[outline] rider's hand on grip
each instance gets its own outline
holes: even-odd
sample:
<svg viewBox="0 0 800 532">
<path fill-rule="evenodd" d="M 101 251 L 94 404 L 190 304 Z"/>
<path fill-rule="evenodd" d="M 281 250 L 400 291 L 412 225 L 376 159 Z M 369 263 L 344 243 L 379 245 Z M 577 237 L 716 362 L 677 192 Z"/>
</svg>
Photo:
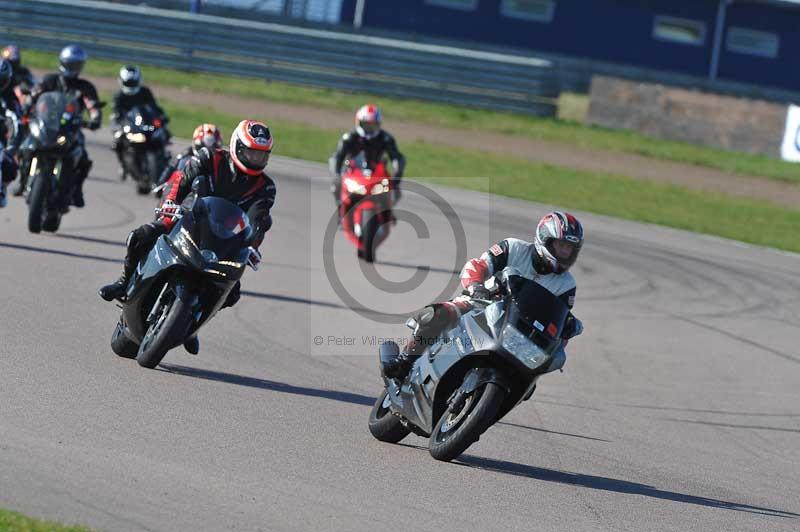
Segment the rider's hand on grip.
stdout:
<svg viewBox="0 0 800 532">
<path fill-rule="evenodd" d="M 255 248 L 251 246 L 248 250 L 250 254 L 249 255 L 247 263 L 254 271 L 257 271 L 262 260 L 262 256 L 260 252 Z"/>
<path fill-rule="evenodd" d="M 483 283 L 473 283 L 466 288 L 462 293 L 468 296 L 473 299 L 482 299 L 487 300 L 492 298 L 493 296 L 492 292 L 485 287 Z"/>
</svg>

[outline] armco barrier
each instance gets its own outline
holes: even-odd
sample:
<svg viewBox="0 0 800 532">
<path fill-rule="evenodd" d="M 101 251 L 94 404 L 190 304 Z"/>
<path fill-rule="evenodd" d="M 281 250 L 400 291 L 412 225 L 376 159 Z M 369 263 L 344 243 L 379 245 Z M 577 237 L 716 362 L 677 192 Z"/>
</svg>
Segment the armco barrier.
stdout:
<svg viewBox="0 0 800 532">
<path fill-rule="evenodd" d="M 68 43 L 81 43 L 94 56 L 129 62 L 139 62 L 187 70 L 241 75 L 315 86 L 528 113 L 541 116 L 555 116 L 559 91 L 557 70 L 551 61 L 517 55 L 511 55 L 356 34 L 250 21 L 86 0 L 0 0 L 0 37 L 24 46 L 55 50 Z"/>
</svg>

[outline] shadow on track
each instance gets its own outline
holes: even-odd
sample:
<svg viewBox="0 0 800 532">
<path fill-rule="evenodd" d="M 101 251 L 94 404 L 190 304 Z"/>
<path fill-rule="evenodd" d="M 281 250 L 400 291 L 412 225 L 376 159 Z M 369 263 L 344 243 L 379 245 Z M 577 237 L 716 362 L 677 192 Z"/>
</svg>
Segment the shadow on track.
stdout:
<svg viewBox="0 0 800 532">
<path fill-rule="evenodd" d="M 270 380 L 244 376 L 223 372 L 202 369 L 170 364 L 161 364 L 158 369 L 171 373 L 183 376 L 227 383 L 259 389 L 326 399 L 364 406 L 373 406 L 375 398 L 355 393 L 298 386 Z"/>
<path fill-rule="evenodd" d="M 619 493 L 638 495 L 664 500 L 708 507 L 738 511 L 775 517 L 792 518 L 799 518 L 800 514 L 791 512 L 761 507 L 658 489 L 652 486 L 613 478 L 575 473 L 531 466 L 507 461 L 464 455 L 455 463 L 468 467 L 538 480 Z"/>
<path fill-rule="evenodd" d="M 51 236 L 59 238 L 75 240 L 86 242 L 95 243 L 113 246 L 127 248 L 126 243 L 124 239 L 120 240 L 113 240 L 69 234 L 61 233 L 56 233 Z"/>
<path fill-rule="evenodd" d="M 0 248 L 5 248 L 47 254 L 51 254 L 87 260 L 91 260 L 121 264 L 124 261 L 121 259 L 116 259 L 94 255 L 84 254 L 52 249 L 16 244 L 6 243 L 0 242 Z"/>
<path fill-rule="evenodd" d="M 577 434 L 567 433 L 549 430 L 541 428 L 533 427 L 507 422 L 502 421 L 497 423 L 497 425 L 513 427 L 518 428 L 540 432 L 551 434 L 566 436 L 602 442 L 611 443 L 611 440 L 604 439 L 586 436 Z"/>
<path fill-rule="evenodd" d="M 443 268 L 433 267 L 426 265 L 417 265 L 394 262 L 379 260 L 375 265 L 382 266 L 387 266 L 406 269 L 417 270 L 422 270 L 428 272 L 441 273 L 449 275 L 456 275 L 460 274 L 460 269 L 459 271 Z"/>
</svg>

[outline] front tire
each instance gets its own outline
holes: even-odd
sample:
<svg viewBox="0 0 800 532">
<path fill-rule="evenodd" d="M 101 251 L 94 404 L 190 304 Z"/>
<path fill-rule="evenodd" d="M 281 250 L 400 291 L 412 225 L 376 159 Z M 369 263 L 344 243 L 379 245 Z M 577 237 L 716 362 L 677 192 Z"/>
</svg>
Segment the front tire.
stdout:
<svg viewBox="0 0 800 532">
<path fill-rule="evenodd" d="M 47 184 L 41 175 L 36 175 L 33 180 L 28 198 L 29 205 L 28 226 L 30 232 L 37 233 L 41 232 L 47 196 Z"/>
<path fill-rule="evenodd" d="M 376 239 L 379 227 L 380 227 L 378 216 L 373 213 L 367 213 L 371 215 L 363 226 L 363 235 L 362 239 L 363 245 L 363 254 L 359 257 L 369 263 L 374 263 L 376 258 Z"/>
<path fill-rule="evenodd" d="M 175 297 L 171 304 L 165 304 L 149 327 L 138 349 L 136 359 L 139 365 L 152 370 L 158 365 L 169 350 L 183 342 L 193 319 L 191 307 L 184 302 L 180 297 Z"/>
<path fill-rule="evenodd" d="M 429 452 L 434 459 L 444 461 L 451 461 L 463 453 L 470 445 L 479 440 L 480 435 L 488 429 L 494 421 L 505 398 L 505 392 L 501 387 L 494 383 L 489 382 L 467 395 L 459 409 L 454 411 L 453 406 L 448 407 L 436 424 L 429 440 Z"/>
<path fill-rule="evenodd" d="M 391 413 L 388 404 L 388 390 L 384 389 L 383 393 L 379 395 L 370 413 L 368 426 L 371 434 L 378 440 L 389 443 L 397 443 L 407 436 L 410 432 L 402 423 L 399 418 Z"/>
</svg>

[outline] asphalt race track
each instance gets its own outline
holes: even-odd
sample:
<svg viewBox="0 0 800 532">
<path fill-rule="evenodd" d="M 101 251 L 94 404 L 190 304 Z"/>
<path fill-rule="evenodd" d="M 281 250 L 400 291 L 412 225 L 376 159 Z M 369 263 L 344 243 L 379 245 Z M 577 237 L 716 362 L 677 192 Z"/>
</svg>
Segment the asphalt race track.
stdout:
<svg viewBox="0 0 800 532">
<path fill-rule="evenodd" d="M 565 372 L 544 376 L 534 397 L 488 431 L 457 463 L 434 462 L 423 439 L 411 435 L 398 446 L 379 443 L 370 436 L 365 421 L 380 385 L 375 344 L 383 338 L 404 338 L 408 329 L 376 313 L 409 313 L 450 288 L 458 254 L 476 255 L 503 236 L 530 237 L 533 222 L 549 207 L 442 188 L 434 189 L 459 215 L 459 222 L 447 218 L 426 192 L 408 191 L 398 207 L 417 215 L 427 228 L 420 239 L 403 216 L 379 254 L 375 271 L 360 269 L 354 250 L 339 232 L 323 262 L 323 237 L 333 209 L 323 166 L 278 158 L 270 166 L 278 187 L 275 223 L 263 247 L 264 267 L 244 275 L 245 296 L 235 308 L 222 311 L 201 333 L 200 355 L 172 350 L 158 370 L 146 370 L 111 353 L 108 341 L 118 315 L 114 305 L 100 300 L 95 289 L 118 276 L 127 231 L 151 218 L 154 199 L 136 196 L 132 183 L 119 183 L 107 133 L 88 136 L 95 167 L 86 187 L 88 208 L 67 214 L 57 235 L 27 233 L 25 203 L 14 197 L 0 215 L 0 287 L 4 308 L 0 318 L 0 507 L 102 530 L 351 530 L 524 530 L 573 531 L 800 530 L 800 257 L 674 230 L 582 214 L 588 242 L 574 271 L 579 285 L 575 312 L 586 324 L 585 334 L 571 342 Z M 331 286 L 333 265 L 340 285 L 358 304 L 346 303 Z M 391 288 L 415 275 L 425 279 L 409 293 Z M 378 274 L 387 281 L 367 281 Z"/>
</svg>

